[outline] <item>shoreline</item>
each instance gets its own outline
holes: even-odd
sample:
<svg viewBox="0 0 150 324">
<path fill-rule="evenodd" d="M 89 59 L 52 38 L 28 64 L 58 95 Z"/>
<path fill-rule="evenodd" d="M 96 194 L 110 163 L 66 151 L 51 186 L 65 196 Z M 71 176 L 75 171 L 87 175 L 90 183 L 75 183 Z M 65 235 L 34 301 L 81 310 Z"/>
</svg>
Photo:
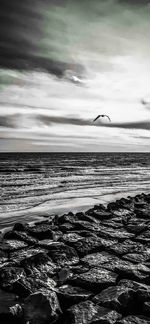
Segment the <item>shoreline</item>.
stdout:
<svg viewBox="0 0 150 324">
<path fill-rule="evenodd" d="M 129 196 L 109 203 L 107 205 L 97 204 L 84 212 L 71 212 L 59 216 L 55 215 L 31 224 L 17 222 L 12 229 L 6 232 L 1 236 L 0 249 L 0 320 L 5 324 L 19 324 L 24 323 L 45 324 L 50 323 L 63 324 L 91 324 L 95 323 L 118 324 L 146 324 L 150 323 L 150 194 L 141 193 L 133 197 Z"/>
<path fill-rule="evenodd" d="M 127 198 L 127 196 L 134 196 L 142 191 L 138 189 L 133 191 L 114 193 L 112 194 L 108 193 L 99 197 L 85 197 L 69 199 L 63 199 L 58 201 L 56 200 L 52 201 L 48 201 L 37 206 L 26 209 L 20 210 L 11 211 L 3 213 L 0 213 L 0 230 L 4 231 L 12 227 L 16 222 L 21 221 L 25 218 L 26 222 L 32 223 L 36 221 L 41 221 L 48 217 L 52 216 L 56 214 L 60 216 L 64 213 L 73 212 L 73 213 L 80 212 L 85 212 L 88 208 L 92 208 L 96 204 L 104 204 L 106 207 L 109 202 L 114 202 L 116 199 Z"/>
</svg>

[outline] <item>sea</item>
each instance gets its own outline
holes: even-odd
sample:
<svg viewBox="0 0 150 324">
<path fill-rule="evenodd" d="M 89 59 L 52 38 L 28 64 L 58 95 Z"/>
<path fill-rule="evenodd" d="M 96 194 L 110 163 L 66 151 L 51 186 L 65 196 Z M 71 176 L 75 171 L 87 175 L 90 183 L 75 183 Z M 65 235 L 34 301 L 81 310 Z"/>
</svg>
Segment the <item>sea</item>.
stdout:
<svg viewBox="0 0 150 324">
<path fill-rule="evenodd" d="M 7 227 L 11 227 L 16 221 L 33 222 L 57 214 L 59 215 L 71 211 L 84 211 L 96 204 L 102 203 L 106 204 L 117 199 L 122 197 L 133 196 L 139 193 L 150 193 L 150 153 L 45 153 L 0 153 L 0 160 L 0 228 L 3 229 Z"/>
</svg>

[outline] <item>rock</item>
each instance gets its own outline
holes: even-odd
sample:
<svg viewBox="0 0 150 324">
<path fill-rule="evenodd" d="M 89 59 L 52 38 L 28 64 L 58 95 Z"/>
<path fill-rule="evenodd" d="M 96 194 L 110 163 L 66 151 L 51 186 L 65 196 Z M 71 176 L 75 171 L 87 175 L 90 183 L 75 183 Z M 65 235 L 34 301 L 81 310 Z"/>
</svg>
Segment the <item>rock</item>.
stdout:
<svg viewBox="0 0 150 324">
<path fill-rule="evenodd" d="M 121 229 L 118 229 L 114 230 L 113 228 L 109 228 L 105 226 L 100 226 L 99 231 L 99 236 L 101 236 L 106 238 L 117 239 L 120 241 L 127 239 L 130 239 L 134 237 L 134 234 L 132 233 L 130 233 L 125 230 L 120 228 Z"/>
<path fill-rule="evenodd" d="M 77 252 L 73 248 L 66 245 L 62 243 L 61 245 L 56 247 L 56 246 L 52 249 L 48 253 L 50 257 L 51 257 L 53 261 L 57 266 L 61 266 L 61 267 L 70 265 L 75 264 L 77 264 L 79 262 L 79 258 Z"/>
<path fill-rule="evenodd" d="M 150 299 L 150 286 L 149 286 L 145 284 L 130 280 L 127 280 L 126 279 L 119 281 L 119 283 L 118 284 L 124 287 L 130 288 L 131 289 L 135 291 L 138 298 L 138 300 L 139 304 L 140 304 L 145 301 Z"/>
<path fill-rule="evenodd" d="M 63 224 L 59 226 L 59 229 L 64 233 L 66 233 L 68 231 L 74 231 L 75 230 L 75 226 L 73 224 L 69 223 L 65 222 L 67 223 L 63 223 Z"/>
<path fill-rule="evenodd" d="M 100 267 L 105 263 L 110 262 L 119 261 L 119 258 L 118 257 L 113 255 L 106 252 L 103 252 L 99 253 L 95 253 L 86 255 L 83 259 L 82 257 L 82 262 L 87 265 L 91 267 Z"/>
<path fill-rule="evenodd" d="M 66 311 L 63 323 L 66 324 L 94 324 L 99 323 L 112 324 L 116 323 L 117 320 L 121 318 L 121 315 L 119 314 L 115 311 L 95 305 L 90 301 L 86 301 L 78 304 L 74 305 L 71 307 Z"/>
<path fill-rule="evenodd" d="M 18 299 L 16 295 L 12 293 L 8 293 L 0 289 L 0 320 L 4 321 L 5 320 L 13 320 L 15 318 L 20 317 L 21 311 L 21 306 L 17 304 Z"/>
<path fill-rule="evenodd" d="M 150 317 L 150 301 L 145 301 L 147 302 L 144 302 L 143 310 L 144 314 L 145 315 Z"/>
<path fill-rule="evenodd" d="M 96 236 L 92 237 L 81 238 L 83 239 L 76 242 L 72 243 L 73 247 L 75 248 L 79 255 L 79 256 L 83 256 L 90 253 L 94 252 L 101 251 L 105 248 L 106 248 L 112 245 L 118 241 L 112 239 L 112 240 L 101 238 L 100 238 Z"/>
<path fill-rule="evenodd" d="M 117 324 L 150 324 L 150 319 L 143 316 L 131 316 L 133 315 L 125 317 L 121 320 L 117 321 Z"/>
<path fill-rule="evenodd" d="M 24 322 L 28 323 L 37 324 L 55 323 L 58 319 L 59 315 L 61 314 L 61 310 L 59 304 L 56 293 L 52 291 L 42 290 L 30 295 L 30 296 L 25 299 L 23 307 L 24 317 Z"/>
<path fill-rule="evenodd" d="M 90 211 L 89 215 L 99 220 L 100 221 L 104 220 L 109 219 L 114 216 L 108 211 L 106 210 L 99 210 L 97 211 L 95 210 L 91 212 Z"/>
<path fill-rule="evenodd" d="M 73 243 L 83 239 L 83 237 L 78 234 L 74 232 L 70 232 L 72 233 L 67 233 L 63 235 L 62 239 L 66 244 L 70 244 L 71 245 Z"/>
<path fill-rule="evenodd" d="M 41 240 L 46 239 L 53 239 L 53 229 L 52 225 L 46 224 L 40 224 L 42 225 L 37 225 L 32 227 L 28 229 L 28 233 L 37 239 Z"/>
<path fill-rule="evenodd" d="M 115 244 L 111 246 L 110 246 L 109 250 L 113 252 L 118 255 L 123 255 L 128 253 L 137 252 L 144 252 L 142 251 L 146 248 L 140 243 L 134 242 L 130 240 L 125 240 L 124 242 Z"/>
<path fill-rule="evenodd" d="M 133 312 L 137 305 L 136 304 L 134 298 L 135 300 L 135 293 L 133 289 L 120 285 L 122 286 L 115 286 L 109 287 L 101 292 L 101 293 L 95 296 L 94 297 L 92 300 L 94 303 L 101 305 L 101 306 L 110 308 L 122 313 L 127 312 Z"/>
<path fill-rule="evenodd" d="M 142 263 L 146 261 L 149 261 L 150 259 L 150 252 L 146 251 L 143 251 L 143 253 L 129 253 L 123 256 L 123 259 L 131 261 L 135 263 Z"/>
<path fill-rule="evenodd" d="M 0 244 L 0 249 L 2 249 L 4 251 L 9 251 L 7 252 L 11 251 L 20 250 L 18 249 L 26 248 L 28 246 L 25 242 L 17 240 L 4 240 L 2 244 Z"/>
<path fill-rule="evenodd" d="M 42 240 L 37 243 L 37 247 L 38 246 L 45 249 L 49 251 L 52 250 L 54 250 L 56 247 L 56 249 L 65 245 L 61 242 L 56 241 L 48 239 L 44 239 L 46 240 Z"/>
<path fill-rule="evenodd" d="M 5 239 L 13 240 L 17 240 L 22 241 L 28 244 L 29 245 L 35 245 L 37 242 L 37 240 L 29 235 L 25 232 L 21 231 L 8 231 L 10 232 L 6 232 L 4 236 Z"/>
<path fill-rule="evenodd" d="M 78 287 L 74 287 L 70 285 L 63 285 L 62 287 L 61 285 L 57 291 L 57 295 L 60 303 L 61 308 L 64 309 L 65 309 L 73 305 L 74 304 L 78 303 L 82 301 L 84 301 L 89 298 L 92 294 L 92 293 L 82 288 Z"/>
<path fill-rule="evenodd" d="M 27 248 L 29 249 L 24 249 L 19 251 L 19 254 L 18 252 L 14 252 L 10 253 L 10 260 L 11 260 L 18 265 L 30 264 L 32 262 L 36 262 L 37 259 L 40 258 L 46 254 L 45 250 L 40 248 Z"/>
<path fill-rule="evenodd" d="M 116 282 L 117 276 L 114 272 L 101 268 L 97 268 L 95 267 L 84 273 L 78 274 L 73 276 L 69 281 L 73 286 L 80 286 L 88 290 L 93 291 L 99 292 L 104 289 L 111 285 L 114 285 Z"/>
<path fill-rule="evenodd" d="M 143 233 L 138 236 L 136 236 L 136 241 L 138 241 L 142 243 L 150 243 L 150 230 L 146 230 L 148 231 L 141 232 Z"/>
<path fill-rule="evenodd" d="M 12 287 L 14 282 L 22 278 L 25 278 L 26 276 L 25 272 L 23 268 L 14 267 L 8 266 L 10 267 L 4 267 L 1 269 L 0 270 L 0 286 L 8 291 L 12 291 Z"/>
<path fill-rule="evenodd" d="M 13 228 L 13 231 L 21 231 L 26 232 L 24 231 L 28 230 L 29 226 L 27 223 L 18 223 L 20 222 L 16 223 L 15 224 Z"/>
</svg>

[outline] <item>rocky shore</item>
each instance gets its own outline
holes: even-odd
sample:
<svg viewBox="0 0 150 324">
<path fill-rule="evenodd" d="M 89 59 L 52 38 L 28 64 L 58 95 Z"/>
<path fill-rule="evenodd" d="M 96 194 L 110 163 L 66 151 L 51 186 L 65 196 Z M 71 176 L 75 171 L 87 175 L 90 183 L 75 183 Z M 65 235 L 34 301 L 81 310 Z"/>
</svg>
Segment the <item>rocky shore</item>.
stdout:
<svg viewBox="0 0 150 324">
<path fill-rule="evenodd" d="M 134 197 L 123 198 L 106 206 L 100 205 L 95 206 L 84 213 L 69 213 L 59 217 L 55 216 L 34 224 L 16 223 L 13 229 L 1 235 L 0 250 L 0 323 L 5 324 L 49 324 L 53 323 L 76 324 L 141 324 L 150 323 L 150 195 L 141 194 Z"/>
</svg>

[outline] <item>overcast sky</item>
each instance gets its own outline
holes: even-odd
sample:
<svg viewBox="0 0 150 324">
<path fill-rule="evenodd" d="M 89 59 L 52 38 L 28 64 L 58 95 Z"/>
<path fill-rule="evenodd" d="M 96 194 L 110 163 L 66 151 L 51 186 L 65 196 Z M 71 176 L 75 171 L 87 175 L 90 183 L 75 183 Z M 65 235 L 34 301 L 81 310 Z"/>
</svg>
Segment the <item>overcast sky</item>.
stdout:
<svg viewBox="0 0 150 324">
<path fill-rule="evenodd" d="M 18 0 L 1 0 L 0 21 L 0 134 L 0 151 L 7 151 L 127 151 L 150 151 L 150 41 L 149 37 L 150 25 L 150 1 L 96 0 L 29 0 L 22 2 Z M 111 119 L 111 124 L 107 118 L 99 119 L 93 124 L 93 119 L 99 114 L 108 114 Z M 146 105 L 141 104 L 141 99 L 145 99 Z"/>
</svg>

